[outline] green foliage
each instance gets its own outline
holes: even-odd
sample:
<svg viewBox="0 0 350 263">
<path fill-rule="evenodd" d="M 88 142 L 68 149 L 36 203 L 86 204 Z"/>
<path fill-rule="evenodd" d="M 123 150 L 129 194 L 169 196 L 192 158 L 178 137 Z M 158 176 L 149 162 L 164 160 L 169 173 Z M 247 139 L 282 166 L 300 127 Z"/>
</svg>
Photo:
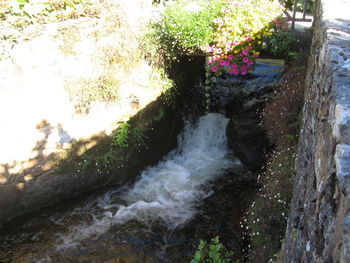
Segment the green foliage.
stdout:
<svg viewBox="0 0 350 263">
<path fill-rule="evenodd" d="M 290 53 L 294 42 L 294 38 L 292 34 L 289 32 L 280 32 L 273 34 L 273 36 L 269 41 L 270 51 L 271 49 L 272 54 L 276 55 L 277 56 L 288 56 Z"/>
<path fill-rule="evenodd" d="M 128 147 L 128 143 L 130 130 L 130 124 L 127 122 L 125 122 L 120 125 L 116 134 L 113 139 L 113 141 L 112 145 L 118 146 L 121 147 Z"/>
<path fill-rule="evenodd" d="M 259 51 L 270 45 L 273 49 L 275 54 L 287 53 L 292 39 L 288 34 L 272 34 L 277 31 L 273 27 L 279 28 L 273 21 L 280 22 L 275 18 L 281 15 L 282 9 L 278 1 L 274 0 L 251 0 L 232 1 L 228 0 L 192 1 L 191 2 L 180 0 L 171 5 L 168 5 L 160 21 L 152 24 L 144 40 L 146 44 L 148 55 L 154 58 L 153 50 L 161 50 L 162 55 L 171 60 L 179 55 L 208 54 L 207 73 L 213 73 L 214 76 L 208 76 L 208 82 L 206 86 L 210 89 L 211 83 L 223 71 L 236 75 L 246 75 L 254 66 L 255 58 L 259 56 Z"/>
<path fill-rule="evenodd" d="M 158 113 L 158 114 L 152 117 L 152 121 L 156 121 L 157 122 L 161 120 L 164 116 L 164 112 L 165 113 L 163 108 L 159 108 Z"/>
<path fill-rule="evenodd" d="M 146 136 L 144 134 L 144 129 L 142 128 L 136 127 L 131 129 L 131 137 L 134 141 L 136 144 L 141 145 L 146 145 L 146 141 L 145 143 Z"/>
<path fill-rule="evenodd" d="M 293 61 L 297 61 L 301 59 L 302 58 L 302 54 L 299 52 L 290 51 L 289 53 L 288 51 L 288 57 Z"/>
<path fill-rule="evenodd" d="M 297 11 L 304 11 L 305 2 L 307 1 L 306 7 L 306 11 L 309 12 L 314 12 L 316 9 L 317 4 L 317 0 L 298 0 L 297 5 Z M 285 2 L 285 6 L 290 9 L 292 9 L 293 8 L 294 0 L 286 0 Z"/>
<path fill-rule="evenodd" d="M 80 164 L 80 168 L 82 172 L 86 171 L 89 168 L 94 166 L 99 169 L 103 169 L 108 167 L 111 162 L 121 162 L 122 158 L 118 149 L 125 148 L 129 146 L 130 136 L 130 124 L 127 122 L 123 122 L 119 127 L 116 133 L 112 139 L 112 141 L 107 151 L 97 156 L 93 155 L 84 155 L 84 159 Z M 139 139 L 143 139 L 142 133 L 137 135 Z M 138 133 L 134 131 L 133 134 Z"/>
<path fill-rule="evenodd" d="M 292 32 L 288 30 L 288 23 L 285 18 L 281 17 L 275 19 L 272 24 L 272 34 L 267 40 L 268 46 L 271 53 L 276 56 L 285 57 L 289 56 L 293 51 L 293 47 L 295 46 L 295 36 L 293 36 Z"/>
<path fill-rule="evenodd" d="M 159 43 L 161 48 L 166 51 L 167 56 L 171 59 L 177 58 L 176 56 L 184 54 L 193 54 L 201 52 L 201 46 L 210 44 L 214 37 L 214 27 L 213 20 L 218 16 L 222 6 L 222 0 L 201 0 L 193 2 L 189 2 L 184 0 L 180 0 L 168 6 L 163 13 L 161 21 L 152 25 L 153 31 L 153 38 Z"/>
<path fill-rule="evenodd" d="M 175 87 L 174 81 L 169 78 L 164 69 L 164 68 L 157 67 L 153 67 L 151 72 L 149 81 L 148 86 L 148 88 L 154 88 L 152 89 L 162 90 L 162 92 L 165 92 L 170 90 Z"/>
<path fill-rule="evenodd" d="M 134 127 L 128 122 L 124 122 L 120 124 L 120 125 L 112 139 L 106 151 L 102 153 L 101 152 L 85 154 L 82 161 L 79 164 L 79 169 L 83 172 L 90 168 L 94 167 L 101 171 L 104 169 L 108 168 L 111 163 L 116 163 L 121 166 L 123 166 L 127 160 L 124 154 L 127 148 L 132 147 L 142 147 L 147 146 L 146 141 L 146 137 L 144 134 L 144 127 Z"/>
<path fill-rule="evenodd" d="M 85 156 L 85 158 L 82 162 L 81 165 L 81 169 L 82 171 L 86 171 L 91 165 L 94 160 L 93 160 L 92 156 Z"/>
<path fill-rule="evenodd" d="M 0 11 L 0 17 L 2 20 L 6 20 L 13 25 L 17 27 L 21 28 L 30 24 L 39 23 L 44 23 L 57 21 L 61 21 L 66 19 L 75 18 L 82 16 L 87 16 L 96 15 L 95 9 L 93 10 L 91 0 L 41 0 L 37 1 L 29 0 L 17 0 L 15 1 L 11 1 L 4 6 Z"/>
<path fill-rule="evenodd" d="M 151 23 L 151 24 L 144 28 L 140 38 L 140 42 L 141 44 L 139 48 L 144 58 L 155 68 L 165 68 L 166 63 L 169 56 L 166 52 L 166 49 L 161 46 L 165 44 L 160 42 L 160 38 L 158 30 L 158 25 L 155 23 Z"/>
<path fill-rule="evenodd" d="M 219 242 L 219 238 L 218 236 L 214 238 L 213 238 L 210 243 L 205 242 L 207 241 L 200 240 L 197 251 L 194 256 L 194 257 L 191 261 L 191 263 L 227 263 L 231 262 L 231 258 L 233 254 L 234 253 L 230 251 L 225 248 L 223 244 Z"/>
</svg>

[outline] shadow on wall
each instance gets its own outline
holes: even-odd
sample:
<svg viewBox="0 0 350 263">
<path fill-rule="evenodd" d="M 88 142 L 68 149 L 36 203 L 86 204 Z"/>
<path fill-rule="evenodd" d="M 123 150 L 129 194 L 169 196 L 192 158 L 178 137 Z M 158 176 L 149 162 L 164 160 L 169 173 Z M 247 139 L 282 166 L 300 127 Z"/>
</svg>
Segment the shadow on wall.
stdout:
<svg viewBox="0 0 350 263">
<path fill-rule="evenodd" d="M 177 136 L 183 127 L 182 115 L 183 103 L 185 96 L 184 92 L 194 85 L 194 77 L 202 68 L 202 59 L 189 60 L 184 58 L 184 63 L 177 63 L 179 66 L 171 68 L 176 88 L 170 89 L 144 107 L 128 120 L 122 123 L 109 135 L 102 132 L 84 140 L 70 141 L 70 148 L 58 147 L 51 142 L 60 142 L 59 146 L 71 137 L 61 125 L 54 125 L 44 120 L 36 125 L 36 129 L 42 134 L 42 138 L 34 145 L 32 150 L 34 158 L 27 162 L 27 167 L 22 164 L 7 164 L 0 166 L 7 172 L 6 177 L 1 175 L 3 180 L 0 184 L 0 225 L 12 218 L 53 204 L 76 195 L 109 185 L 119 186 L 134 181 L 140 170 L 147 166 L 156 164 L 163 156 L 176 147 L 177 141 Z M 21 168 L 15 172 L 13 167 Z M 59 149 L 56 152 L 46 150 Z"/>
<path fill-rule="evenodd" d="M 42 139 L 38 140 L 31 151 L 33 158 L 26 161 L 15 161 L 11 163 L 0 164 L 0 185 L 3 185 L 13 183 L 17 183 L 17 189 L 23 189 L 24 183 L 29 181 L 52 170 L 56 165 L 58 160 L 65 151 L 65 148 L 68 142 L 72 142 L 74 140 L 63 127 L 60 123 L 58 125 L 54 126 L 45 119 L 36 124 L 36 130 L 42 134 Z"/>
</svg>

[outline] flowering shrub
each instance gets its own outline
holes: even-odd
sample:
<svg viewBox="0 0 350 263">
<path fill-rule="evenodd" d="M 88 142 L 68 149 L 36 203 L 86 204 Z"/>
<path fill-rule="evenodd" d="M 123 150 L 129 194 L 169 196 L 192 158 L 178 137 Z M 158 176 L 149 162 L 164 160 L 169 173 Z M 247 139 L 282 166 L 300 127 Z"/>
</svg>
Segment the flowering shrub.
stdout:
<svg viewBox="0 0 350 263">
<path fill-rule="evenodd" d="M 295 38 L 289 30 L 288 27 L 289 25 L 287 20 L 283 17 L 277 17 L 271 24 L 271 29 L 272 35 L 267 39 L 266 40 L 268 44 L 269 48 L 269 49 L 273 55 L 280 56 L 289 56 L 295 44 Z"/>
<path fill-rule="evenodd" d="M 277 1 L 251 0 L 223 0 L 224 5 L 218 17 L 213 21 L 215 25 L 215 36 L 211 44 L 207 46 L 202 46 L 202 49 L 208 53 L 208 66 L 211 72 L 218 73 L 225 71 L 230 74 L 239 75 L 245 75 L 252 69 L 255 62 L 255 58 L 259 56 L 259 52 L 256 50 L 266 46 L 264 39 L 273 34 L 270 31 L 270 22 L 282 13 L 282 8 Z"/>
<path fill-rule="evenodd" d="M 189 55 L 205 53 L 207 56 L 205 91 L 207 110 L 209 109 L 210 101 L 210 91 L 212 83 L 216 81 L 216 77 L 220 75 L 224 72 L 234 75 L 247 75 L 249 71 L 253 69 L 256 58 L 260 55 L 260 51 L 267 47 L 269 40 L 273 35 L 274 29 L 272 28 L 274 20 L 281 15 L 283 9 L 278 0 L 206 0 L 188 1 L 180 0 L 167 7 L 162 16 L 160 21 L 152 25 L 153 32 L 147 36 L 151 43 L 170 60 L 174 59 L 178 55 Z"/>
<path fill-rule="evenodd" d="M 282 13 L 283 8 L 277 0 L 204 0 L 190 1 L 179 0 L 167 7 L 164 12 L 160 21 L 153 24 L 154 33 L 152 35 L 160 45 L 162 49 L 170 58 L 174 58 L 178 55 L 191 55 L 201 53 L 208 54 L 208 64 L 212 72 L 219 74 L 224 70 L 231 74 L 238 75 L 245 75 L 253 68 L 255 60 L 259 55 L 259 51 L 266 46 L 266 41 L 268 37 L 272 35 L 271 28 L 271 22 Z"/>
</svg>

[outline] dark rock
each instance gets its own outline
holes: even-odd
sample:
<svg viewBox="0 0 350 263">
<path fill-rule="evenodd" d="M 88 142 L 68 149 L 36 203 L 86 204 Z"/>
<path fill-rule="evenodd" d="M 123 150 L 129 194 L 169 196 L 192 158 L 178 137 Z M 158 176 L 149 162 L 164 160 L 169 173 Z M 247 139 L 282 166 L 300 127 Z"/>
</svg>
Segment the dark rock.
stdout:
<svg viewBox="0 0 350 263">
<path fill-rule="evenodd" d="M 272 94 L 274 84 L 278 83 L 284 70 L 284 61 L 271 59 L 258 59 L 255 70 L 247 76 L 240 77 L 224 74 L 218 78 L 210 91 L 210 109 L 215 112 L 221 112 L 231 119 L 227 127 L 227 133 L 229 145 L 233 150 L 235 155 L 252 171 L 259 169 L 265 160 L 266 149 L 271 147 L 270 146 L 264 130 L 260 125 L 260 113 L 265 104 L 270 98 Z M 202 84 L 201 87 L 197 88 L 197 92 L 204 97 L 205 90 Z"/>
<path fill-rule="evenodd" d="M 210 108 L 214 111 L 221 111 L 223 108 L 227 114 L 235 114 L 242 109 L 243 104 L 248 102 L 248 101 L 258 97 L 260 100 L 262 94 L 268 94 L 267 89 L 277 83 L 280 79 L 284 70 L 284 61 L 276 59 L 258 59 L 254 70 L 247 76 L 241 76 L 239 77 L 230 75 L 225 73 L 217 79 L 210 92 L 211 103 Z M 203 89 L 202 94 L 204 91 L 204 87 Z"/>
<path fill-rule="evenodd" d="M 242 109 L 238 114 L 231 118 L 228 124 L 227 129 L 227 135 L 228 139 L 229 147 L 233 149 L 234 155 L 238 157 L 250 170 L 254 171 L 260 168 L 265 160 L 265 155 L 266 149 L 269 144 L 265 131 L 260 125 L 260 112 L 264 104 L 264 101 L 257 101 L 252 105 L 250 105 Z"/>
</svg>

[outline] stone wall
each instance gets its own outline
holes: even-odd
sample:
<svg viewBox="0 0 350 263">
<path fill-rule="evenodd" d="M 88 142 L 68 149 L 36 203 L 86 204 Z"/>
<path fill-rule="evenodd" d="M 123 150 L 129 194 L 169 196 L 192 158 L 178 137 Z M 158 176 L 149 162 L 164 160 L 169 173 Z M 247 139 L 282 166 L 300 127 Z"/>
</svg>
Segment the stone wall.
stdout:
<svg viewBox="0 0 350 263">
<path fill-rule="evenodd" d="M 345 0 L 321 0 L 315 18 L 313 39 L 306 82 L 306 91 L 299 150 L 297 158 L 297 172 L 295 181 L 291 212 L 288 224 L 285 241 L 283 245 L 281 262 L 289 263 L 304 262 L 350 262 L 350 12 L 350 2 Z"/>
</svg>

